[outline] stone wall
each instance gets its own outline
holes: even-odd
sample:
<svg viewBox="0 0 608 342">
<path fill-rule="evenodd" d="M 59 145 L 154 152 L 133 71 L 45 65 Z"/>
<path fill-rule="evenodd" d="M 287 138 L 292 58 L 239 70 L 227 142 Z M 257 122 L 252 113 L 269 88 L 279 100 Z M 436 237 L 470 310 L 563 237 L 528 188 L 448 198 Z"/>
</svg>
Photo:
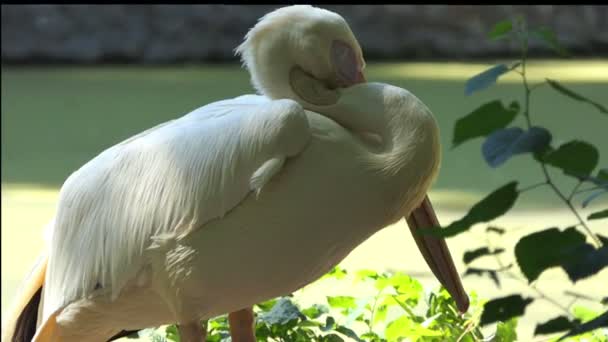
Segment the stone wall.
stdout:
<svg viewBox="0 0 608 342">
<path fill-rule="evenodd" d="M 259 17 L 278 6 L 176 5 L 2 5 L 1 59 L 3 63 L 54 62 L 94 63 L 99 62 L 144 62 L 151 63 L 236 61 L 232 52 L 247 31 Z M 532 25 L 545 25 L 554 29 L 564 46 L 579 56 L 608 57 L 608 6 L 460 6 L 438 5 L 358 5 L 354 6 L 322 6 L 341 14 L 349 23 L 364 49 L 367 59 L 457 59 L 513 55 L 514 46 L 488 41 L 484 36 L 495 22 L 523 13 Z M 548 50 L 541 44 L 532 42 L 532 52 L 538 56 L 549 56 Z"/>
</svg>

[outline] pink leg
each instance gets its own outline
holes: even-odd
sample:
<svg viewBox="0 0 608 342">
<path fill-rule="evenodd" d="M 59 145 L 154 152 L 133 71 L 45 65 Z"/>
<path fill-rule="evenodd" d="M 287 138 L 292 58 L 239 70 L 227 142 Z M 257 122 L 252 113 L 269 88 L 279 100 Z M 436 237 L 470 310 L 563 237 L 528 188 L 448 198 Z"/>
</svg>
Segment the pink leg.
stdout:
<svg viewBox="0 0 608 342">
<path fill-rule="evenodd" d="M 206 342 L 206 324 L 204 329 L 204 327 L 198 320 L 196 321 L 185 324 L 179 324 L 178 329 L 180 336 L 180 340 L 183 342 Z"/>
<path fill-rule="evenodd" d="M 230 334 L 233 342 L 256 342 L 255 333 L 255 328 L 254 321 L 255 323 L 254 313 L 252 308 L 248 308 L 230 313 L 228 316 L 230 330 Z"/>
</svg>

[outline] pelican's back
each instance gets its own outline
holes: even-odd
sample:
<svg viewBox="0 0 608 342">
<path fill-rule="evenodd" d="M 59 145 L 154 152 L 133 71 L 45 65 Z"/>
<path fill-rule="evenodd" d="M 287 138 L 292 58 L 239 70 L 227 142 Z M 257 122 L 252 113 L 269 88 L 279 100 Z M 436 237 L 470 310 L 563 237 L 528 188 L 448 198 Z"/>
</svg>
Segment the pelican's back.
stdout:
<svg viewBox="0 0 608 342">
<path fill-rule="evenodd" d="M 156 237 L 185 235 L 199 228 L 212 219 L 221 217 L 245 198 L 252 189 L 251 179 L 258 169 L 273 160 L 280 160 L 302 148 L 307 143 L 309 136 L 306 118 L 301 107 L 291 100 L 271 101 L 259 96 L 242 96 L 235 99 L 217 102 L 200 108 L 178 119 L 160 125 L 114 146 L 103 152 L 71 175 L 61 189 L 49 251 L 49 259 L 43 297 L 43 320 L 70 302 L 90 294 L 98 288 L 111 289 L 112 298 L 116 297 L 126 283 L 133 278 L 144 265 L 142 255 Z M 261 172 L 277 173 L 283 162 L 275 162 Z"/>
</svg>

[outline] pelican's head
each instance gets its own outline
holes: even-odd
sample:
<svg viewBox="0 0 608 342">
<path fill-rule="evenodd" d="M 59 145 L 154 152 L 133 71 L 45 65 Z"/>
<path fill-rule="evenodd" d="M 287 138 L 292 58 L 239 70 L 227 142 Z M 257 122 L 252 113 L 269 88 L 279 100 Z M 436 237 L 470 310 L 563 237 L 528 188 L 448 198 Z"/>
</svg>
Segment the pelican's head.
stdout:
<svg viewBox="0 0 608 342">
<path fill-rule="evenodd" d="M 339 15 L 330 11 L 306 5 L 296 5 L 278 9 L 264 16 L 247 34 L 243 43 L 236 49 L 250 73 L 254 87 L 262 94 L 272 98 L 289 98 L 301 102 L 307 102 L 319 105 L 330 104 L 336 101 L 334 89 L 364 82 L 363 71 L 365 64 L 360 46 L 345 20 Z"/>
</svg>

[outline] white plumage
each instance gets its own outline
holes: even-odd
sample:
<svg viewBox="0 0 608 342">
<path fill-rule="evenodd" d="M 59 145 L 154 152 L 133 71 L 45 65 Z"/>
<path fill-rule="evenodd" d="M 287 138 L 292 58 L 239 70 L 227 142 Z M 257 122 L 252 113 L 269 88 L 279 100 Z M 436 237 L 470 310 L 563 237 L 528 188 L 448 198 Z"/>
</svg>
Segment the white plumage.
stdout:
<svg viewBox="0 0 608 342">
<path fill-rule="evenodd" d="M 36 338 L 40 341 L 61 337 L 62 341 L 106 340 L 119 331 L 171 323 L 190 324 L 199 320 L 234 311 L 293 291 L 321 276 L 373 233 L 411 213 L 421 203 L 440 166 L 439 130 L 429 109 L 405 89 L 377 83 L 362 83 L 364 63 L 360 48 L 346 22 L 337 14 L 308 6 L 290 6 L 266 15 L 249 33 L 238 50 L 252 75 L 252 82 L 263 95 L 247 95 L 206 105 L 176 120 L 159 125 L 106 150 L 71 175 L 61 189 L 56 216 L 52 224 L 48 258 Z M 445 245 L 415 236 L 433 270 L 464 307 L 467 302 Z M 436 263 L 433 249 L 442 250 Z"/>
<path fill-rule="evenodd" d="M 71 301 L 91 293 L 96 287 L 111 288 L 113 297 L 118 294 L 126 282 L 145 265 L 144 252 L 153 237 L 167 238 L 187 235 L 199 229 L 209 221 L 223 216 L 245 198 L 251 190 L 258 191 L 278 171 L 282 160 L 302 150 L 310 138 L 307 119 L 301 106 L 290 100 L 270 101 L 262 97 L 244 96 L 232 100 L 217 102 L 198 109 L 187 115 L 140 134 L 105 151 L 72 174 L 64 184 L 60 193 L 45 287 L 44 318 Z"/>
</svg>

